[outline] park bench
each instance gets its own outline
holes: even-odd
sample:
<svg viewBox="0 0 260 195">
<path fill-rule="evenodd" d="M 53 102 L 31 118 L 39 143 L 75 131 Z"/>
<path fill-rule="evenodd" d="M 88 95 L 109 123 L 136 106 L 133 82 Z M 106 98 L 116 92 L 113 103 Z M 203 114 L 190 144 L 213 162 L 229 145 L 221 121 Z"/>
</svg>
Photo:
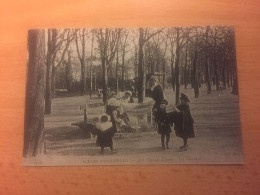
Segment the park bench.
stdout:
<svg viewBox="0 0 260 195">
<path fill-rule="evenodd" d="M 98 95 L 97 93 L 98 97 L 102 97 L 101 96 L 103 92 L 103 89 L 97 89 L 98 93 Z M 110 88 L 108 88 L 107 91 L 108 94 L 110 94 Z"/>
<path fill-rule="evenodd" d="M 72 126 L 76 126 L 83 130 L 83 136 L 86 138 L 91 138 L 91 134 L 93 134 L 93 131 L 95 123 L 98 121 L 98 117 L 96 117 L 89 119 L 87 117 L 87 105 L 85 104 L 80 106 L 80 110 L 83 110 L 84 114 L 84 120 L 82 121 L 75 122 L 71 123 Z"/>
<path fill-rule="evenodd" d="M 67 89 L 55 89 L 55 97 L 63 97 L 67 95 Z"/>
<path fill-rule="evenodd" d="M 95 125 L 98 120 L 99 120 L 98 117 L 90 118 L 87 117 L 87 107 L 90 108 L 91 108 L 103 105 L 101 104 L 103 103 L 96 103 L 87 105 L 85 104 L 80 106 L 80 110 L 83 110 L 84 114 L 84 119 L 83 121 L 79 121 L 71 123 L 71 126 L 75 126 L 78 127 L 83 130 L 83 136 L 86 138 L 91 138 L 91 135 L 95 135 L 94 128 Z M 125 132 L 118 132 L 114 134 L 116 135 L 114 136 L 119 136 L 120 139 L 124 133 Z"/>
</svg>

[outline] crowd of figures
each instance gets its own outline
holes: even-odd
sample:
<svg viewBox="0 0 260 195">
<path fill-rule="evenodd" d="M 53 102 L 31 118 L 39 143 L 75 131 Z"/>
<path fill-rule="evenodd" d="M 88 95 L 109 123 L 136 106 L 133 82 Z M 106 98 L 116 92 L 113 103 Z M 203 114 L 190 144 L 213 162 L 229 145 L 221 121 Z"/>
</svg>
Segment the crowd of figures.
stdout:
<svg viewBox="0 0 260 195">
<path fill-rule="evenodd" d="M 154 100 L 154 104 L 152 109 L 154 121 L 156 125 L 156 129 L 157 133 L 161 135 L 161 140 L 162 150 L 169 149 L 170 132 L 172 132 L 171 127 L 174 126 L 176 136 L 183 139 L 183 145 L 179 147 L 179 151 L 186 151 L 188 148 L 187 139 L 195 137 L 193 125 L 194 121 L 191 115 L 190 109 L 188 103 L 190 101 L 186 94 L 182 93 L 180 97 L 180 104 L 175 106 L 173 110 L 167 111 L 168 102 L 166 98 L 162 87 L 159 80 L 155 75 L 150 78 L 151 87 L 148 89 L 150 97 Z M 117 132 L 121 132 L 121 127 L 124 125 L 130 125 L 129 120 L 128 114 L 125 112 L 120 112 L 120 102 L 117 100 L 115 92 L 111 92 L 105 106 L 106 110 L 106 114 L 105 114 L 100 117 L 100 121 L 95 124 L 95 134 L 97 134 L 97 139 L 96 144 L 101 147 L 101 152 L 103 155 L 105 147 L 109 147 L 111 152 L 114 153 L 113 146 L 113 137 Z M 130 91 L 127 91 L 122 101 L 128 103 L 133 103 L 132 95 Z"/>
</svg>

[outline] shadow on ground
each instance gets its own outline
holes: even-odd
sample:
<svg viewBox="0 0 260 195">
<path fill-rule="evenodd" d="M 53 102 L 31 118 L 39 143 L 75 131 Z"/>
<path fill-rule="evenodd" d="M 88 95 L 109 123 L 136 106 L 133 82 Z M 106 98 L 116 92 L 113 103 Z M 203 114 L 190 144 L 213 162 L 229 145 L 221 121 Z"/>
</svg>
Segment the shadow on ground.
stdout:
<svg viewBox="0 0 260 195">
<path fill-rule="evenodd" d="M 46 141 L 58 141 L 67 140 L 84 139 L 85 137 L 85 135 L 83 130 L 77 127 L 72 127 L 68 126 L 66 127 L 67 126 L 63 127 L 51 128 L 44 131 Z"/>
</svg>

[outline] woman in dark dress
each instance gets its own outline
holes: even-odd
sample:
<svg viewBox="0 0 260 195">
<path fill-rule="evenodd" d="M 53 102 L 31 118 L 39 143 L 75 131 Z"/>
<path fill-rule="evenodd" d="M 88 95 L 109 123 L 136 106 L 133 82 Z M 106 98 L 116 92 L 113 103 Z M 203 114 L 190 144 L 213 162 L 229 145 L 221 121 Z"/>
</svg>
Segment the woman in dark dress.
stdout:
<svg viewBox="0 0 260 195">
<path fill-rule="evenodd" d="M 150 81 L 152 82 L 152 86 L 150 90 L 149 91 L 150 96 L 155 102 L 153 106 L 153 113 L 155 121 L 157 125 L 157 132 L 161 135 L 161 139 L 162 149 L 165 150 L 165 137 L 166 139 L 166 148 L 168 149 L 169 147 L 168 142 L 169 144 L 171 128 L 170 125 L 167 120 L 166 113 L 166 106 L 168 103 L 168 102 L 165 97 L 162 86 L 160 85 L 159 80 L 156 76 L 151 76 Z"/>
<path fill-rule="evenodd" d="M 175 107 L 175 110 L 178 111 L 171 114 L 175 116 L 168 116 L 173 119 L 174 119 L 174 124 L 175 124 L 174 128 L 175 130 L 176 136 L 182 138 L 183 140 L 183 146 L 179 147 L 180 151 L 185 151 L 188 149 L 188 145 L 187 142 L 188 138 L 194 138 L 195 136 L 194 129 L 193 125 L 194 121 L 191 115 L 190 109 L 188 103 L 189 102 L 190 102 L 189 98 L 184 94 L 182 92 L 180 99 L 180 104 Z"/>
</svg>

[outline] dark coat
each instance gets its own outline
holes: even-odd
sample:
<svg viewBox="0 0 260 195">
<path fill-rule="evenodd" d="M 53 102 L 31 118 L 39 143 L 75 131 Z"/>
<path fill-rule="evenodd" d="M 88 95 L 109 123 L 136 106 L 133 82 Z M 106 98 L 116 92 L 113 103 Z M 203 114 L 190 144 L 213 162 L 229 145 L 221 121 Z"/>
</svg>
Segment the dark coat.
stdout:
<svg viewBox="0 0 260 195">
<path fill-rule="evenodd" d="M 165 108 L 162 108 L 161 105 L 167 105 L 168 103 L 166 99 L 164 99 L 163 90 L 161 86 L 162 85 L 157 85 L 153 90 L 149 90 L 150 97 L 155 101 L 155 103 L 153 107 L 153 112 L 155 120 L 158 126 L 158 128 L 157 132 L 160 134 L 167 134 L 171 132 L 171 128 L 170 125 L 167 120 L 167 117 Z"/>
<path fill-rule="evenodd" d="M 194 129 L 193 125 L 194 121 L 191 115 L 190 109 L 188 104 L 184 104 L 186 105 L 180 105 L 176 106 L 177 109 L 181 111 L 182 112 L 175 112 L 171 114 L 170 118 L 172 118 L 175 125 L 174 126 L 175 132 L 177 137 L 184 138 L 194 138 L 195 136 Z"/>
<path fill-rule="evenodd" d="M 97 138 L 96 142 L 97 146 L 104 147 L 112 147 L 113 145 L 112 136 L 113 138 L 114 132 L 114 128 L 112 124 L 110 122 L 110 125 L 100 125 L 96 124 L 96 126 L 95 126 L 97 134 Z M 100 122 L 99 124 L 101 124 Z M 107 124 L 109 124 L 108 122 Z"/>
<path fill-rule="evenodd" d="M 162 86 L 161 88 L 161 85 L 157 85 L 152 91 L 150 88 L 149 92 L 150 96 L 155 102 L 155 104 L 161 104 L 161 103 L 166 101 L 164 98 Z"/>
</svg>

